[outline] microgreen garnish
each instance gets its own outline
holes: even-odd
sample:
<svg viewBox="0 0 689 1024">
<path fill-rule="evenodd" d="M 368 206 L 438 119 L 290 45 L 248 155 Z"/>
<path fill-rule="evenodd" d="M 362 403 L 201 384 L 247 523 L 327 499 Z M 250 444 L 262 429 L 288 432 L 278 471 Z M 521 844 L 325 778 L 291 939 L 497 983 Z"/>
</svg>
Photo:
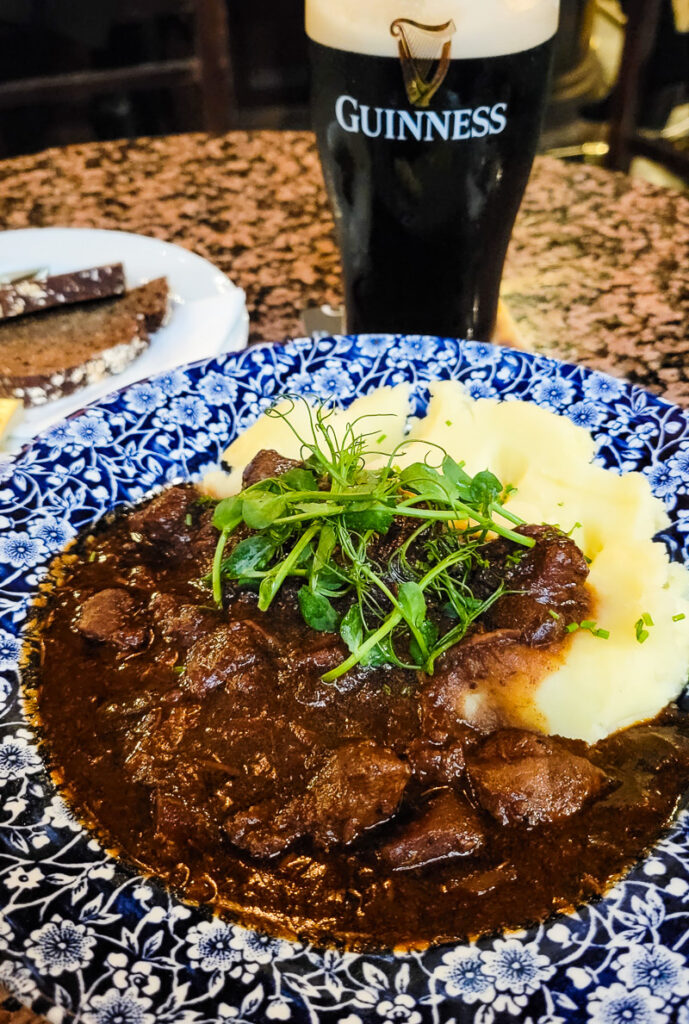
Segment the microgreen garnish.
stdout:
<svg viewBox="0 0 689 1024">
<path fill-rule="evenodd" d="M 378 430 L 365 432 L 360 420 L 348 425 L 340 439 L 331 423 L 332 409 L 307 407 L 312 437 L 304 438 L 294 428 L 288 412 L 273 407 L 267 414 L 285 420 L 300 441 L 303 465 L 277 477 L 261 481 L 218 503 L 212 521 L 220 532 L 211 577 L 214 599 L 221 607 L 224 581 L 258 589 L 258 609 L 266 611 L 287 579 L 301 580 L 298 599 L 302 617 L 313 629 L 340 634 L 351 655 L 322 678 L 331 682 L 357 665 L 392 664 L 431 672 L 438 657 L 465 636 L 472 624 L 503 592 L 502 585 L 480 598 L 471 591 L 470 577 L 483 562 L 482 547 L 497 534 L 527 549 L 535 542 L 510 528 L 523 522 L 503 507 L 508 491 L 489 470 L 472 476 L 440 447 L 440 466 L 419 461 L 400 469 L 395 460 L 413 442 L 405 442 L 389 455 L 369 446 L 386 438 Z M 228 540 L 241 524 L 255 532 L 239 541 L 225 558 Z M 394 526 L 403 536 L 387 555 L 381 540 Z M 381 468 L 367 469 L 368 456 L 375 455 Z"/>
</svg>

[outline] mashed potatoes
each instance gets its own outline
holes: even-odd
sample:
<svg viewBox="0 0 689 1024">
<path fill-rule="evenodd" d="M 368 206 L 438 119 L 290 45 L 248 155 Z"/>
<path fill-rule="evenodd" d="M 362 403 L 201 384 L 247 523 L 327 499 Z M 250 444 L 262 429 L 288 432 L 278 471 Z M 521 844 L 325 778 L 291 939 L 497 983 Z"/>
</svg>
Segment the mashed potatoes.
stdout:
<svg viewBox="0 0 689 1024">
<path fill-rule="evenodd" d="M 594 595 L 594 618 L 610 637 L 604 640 L 583 629 L 574 633 L 566 659 L 533 690 L 529 721 L 542 721 L 547 732 L 593 742 L 617 730 L 654 716 L 685 687 L 689 662 L 689 569 L 670 562 L 664 545 L 651 539 L 670 522 L 661 502 L 653 496 L 646 478 L 637 472 L 620 476 L 590 463 L 596 446 L 587 431 L 566 419 L 527 402 L 469 398 L 458 382 L 446 381 L 431 385 L 431 398 L 426 417 L 412 423 L 407 443 L 396 461 L 401 465 L 425 459 L 436 466 L 442 460 L 440 445 L 473 474 L 486 468 L 516 488 L 506 506 L 529 523 L 554 523 L 572 535 L 590 561 L 589 583 Z M 408 385 L 378 389 L 335 414 L 331 421 L 340 435 L 347 423 L 360 416 L 385 416 L 364 420 L 356 430 L 371 432 L 371 445 L 378 450 L 392 451 L 405 437 L 409 410 Z M 244 467 L 260 448 L 274 448 L 289 457 L 300 457 L 300 443 L 283 420 L 263 416 L 228 448 L 224 458 L 231 471 L 207 476 L 204 487 L 219 497 L 238 492 Z M 304 437 L 310 430 L 306 407 L 300 402 L 290 417 Z M 644 613 L 652 620 L 645 643 L 638 642 L 635 624 Z M 383 456 L 372 454 L 368 462 L 374 466 Z"/>
</svg>

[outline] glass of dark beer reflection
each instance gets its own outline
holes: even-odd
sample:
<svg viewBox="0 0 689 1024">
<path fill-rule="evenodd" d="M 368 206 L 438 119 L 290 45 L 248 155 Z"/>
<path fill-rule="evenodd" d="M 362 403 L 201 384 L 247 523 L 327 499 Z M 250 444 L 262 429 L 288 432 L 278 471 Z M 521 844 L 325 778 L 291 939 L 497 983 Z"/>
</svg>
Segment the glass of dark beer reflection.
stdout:
<svg viewBox="0 0 689 1024">
<path fill-rule="evenodd" d="M 408 332 L 490 340 L 495 323 L 501 275 L 508 243 L 535 154 L 547 92 L 552 44 L 558 21 L 559 0 L 306 0 L 306 29 L 311 41 L 313 121 L 342 257 L 345 288 L 346 327 L 349 332 Z"/>
</svg>

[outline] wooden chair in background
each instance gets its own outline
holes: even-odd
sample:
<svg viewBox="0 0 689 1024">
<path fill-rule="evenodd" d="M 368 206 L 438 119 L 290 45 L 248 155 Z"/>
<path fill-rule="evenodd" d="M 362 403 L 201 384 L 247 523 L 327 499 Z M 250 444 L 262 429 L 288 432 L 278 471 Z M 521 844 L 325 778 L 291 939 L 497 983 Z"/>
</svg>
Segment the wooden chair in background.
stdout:
<svg viewBox="0 0 689 1024">
<path fill-rule="evenodd" d="M 629 7 L 624 46 L 618 81 L 611 110 L 607 167 L 628 172 L 632 159 L 638 155 L 662 164 L 675 174 L 689 180 L 689 153 L 681 150 L 664 138 L 641 131 L 638 126 L 640 103 L 645 70 L 657 39 L 663 0 L 633 0 Z"/>
<path fill-rule="evenodd" d="M 193 41 L 192 52 L 185 55 L 104 69 L 91 68 L 0 82 L 0 110 L 68 102 L 90 101 L 94 97 L 120 93 L 141 93 L 159 90 L 194 90 L 198 99 L 197 127 L 213 132 L 228 131 L 235 125 L 237 116 L 231 61 L 225 0 L 120 0 L 113 8 L 113 25 L 138 25 L 172 15 L 190 18 Z"/>
</svg>

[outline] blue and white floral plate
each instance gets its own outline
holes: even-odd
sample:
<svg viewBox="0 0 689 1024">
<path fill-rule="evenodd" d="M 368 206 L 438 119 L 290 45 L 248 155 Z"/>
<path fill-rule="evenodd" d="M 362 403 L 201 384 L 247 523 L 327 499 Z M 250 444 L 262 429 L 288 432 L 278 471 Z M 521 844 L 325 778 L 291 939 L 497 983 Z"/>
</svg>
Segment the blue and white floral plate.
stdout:
<svg viewBox="0 0 689 1024">
<path fill-rule="evenodd" d="M 689 422 L 686 413 L 616 379 L 541 357 L 486 345 L 418 337 L 366 337 L 295 341 L 283 347 L 262 346 L 130 386 L 51 429 L 18 459 L 0 465 L 0 984 L 56 1023 L 73 1019 L 94 1024 L 237 1024 L 272 1021 L 302 1024 L 504 1024 L 518 1020 L 538 1024 L 689 1024 L 689 819 L 683 816 L 650 857 L 600 903 L 525 932 L 411 955 L 348 955 L 273 939 L 211 918 L 121 867 L 74 821 L 46 775 L 22 710 L 17 663 L 29 603 L 48 561 L 79 530 L 119 503 L 135 501 L 165 483 L 196 477 L 217 463 L 221 449 L 281 392 L 308 392 L 345 402 L 380 385 L 411 380 L 417 412 L 424 410 L 427 380 L 450 377 L 464 381 L 473 395 L 530 400 L 567 416 L 594 432 L 600 463 L 619 471 L 642 470 L 673 518 L 665 539 L 674 557 L 689 560 Z"/>
</svg>

